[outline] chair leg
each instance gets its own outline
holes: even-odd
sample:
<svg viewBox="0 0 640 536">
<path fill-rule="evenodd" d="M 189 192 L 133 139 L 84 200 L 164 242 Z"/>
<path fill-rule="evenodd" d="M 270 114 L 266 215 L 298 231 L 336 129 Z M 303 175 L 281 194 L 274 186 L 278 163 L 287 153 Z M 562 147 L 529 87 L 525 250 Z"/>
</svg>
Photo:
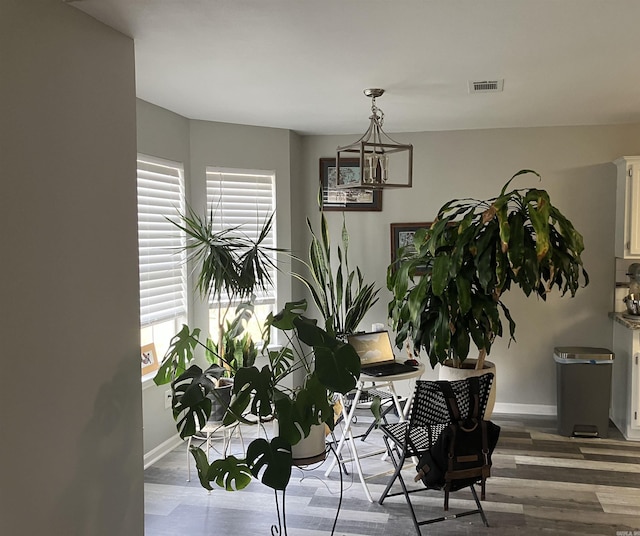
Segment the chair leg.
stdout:
<svg viewBox="0 0 640 536">
<path fill-rule="evenodd" d="M 394 449 L 390 445 L 387 437 L 382 437 L 386 445 L 387 451 L 395 469 L 393 476 L 390 479 L 378 502 L 382 505 L 390 490 L 393 484 L 398 477 L 402 468 L 403 457 L 399 455 L 399 460 L 396 460 L 394 453 Z"/>
<path fill-rule="evenodd" d="M 192 436 L 189 436 L 187 444 L 187 461 L 188 475 L 187 482 L 191 482 L 190 475 L 190 462 L 191 456 L 190 449 L 192 440 Z"/>
<path fill-rule="evenodd" d="M 389 412 L 395 409 L 393 401 L 385 401 L 384 403 L 386 406 L 381 414 L 382 421 L 386 424 L 388 423 L 386 416 Z M 378 423 L 374 419 L 374 421 L 360 438 L 361 441 L 365 441 L 368 436 L 375 428 Z"/>
<path fill-rule="evenodd" d="M 398 453 L 398 460 L 394 454 L 394 451 L 397 452 L 396 448 L 391 449 L 387 438 L 383 437 L 390 457 L 395 469 L 394 473 L 389 481 L 378 502 L 382 505 L 396 479 L 398 480 L 402 488 L 405 499 L 409 508 L 412 519 L 418 536 L 421 536 L 420 526 L 416 516 L 416 514 L 409 496 L 410 492 L 407 488 L 401 473 L 405 460 L 405 455 Z M 400 495 L 398 493 L 393 495 Z"/>
<path fill-rule="evenodd" d="M 474 485 L 471 485 L 470 487 L 475 501 L 479 512 L 483 521 L 484 525 L 489 528 L 489 524 L 484 512 L 483 508 L 479 499 Z"/>
</svg>

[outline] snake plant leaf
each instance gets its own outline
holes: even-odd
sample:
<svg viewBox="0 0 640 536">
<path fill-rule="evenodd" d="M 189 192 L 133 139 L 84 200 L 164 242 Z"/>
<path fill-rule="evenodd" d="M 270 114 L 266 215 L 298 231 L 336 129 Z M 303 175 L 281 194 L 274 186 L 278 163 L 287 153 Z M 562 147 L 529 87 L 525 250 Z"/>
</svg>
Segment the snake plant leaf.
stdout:
<svg viewBox="0 0 640 536">
<path fill-rule="evenodd" d="M 227 456 L 227 457 L 213 461 L 208 469 L 205 477 L 209 482 L 215 481 L 216 485 L 228 491 L 234 491 L 246 488 L 252 480 L 252 473 L 246 462 L 237 458 L 232 455 Z"/>
<path fill-rule="evenodd" d="M 336 282 L 335 286 L 336 290 L 336 303 L 342 303 L 343 299 L 344 287 L 343 278 L 342 267 L 343 266 L 339 265 L 336 272 Z M 348 277 L 348 283 L 347 302 L 350 298 L 350 285 L 352 277 Z M 339 247 L 337 251 L 340 251 Z"/>
<path fill-rule="evenodd" d="M 260 479 L 263 484 L 275 490 L 283 490 L 287 487 L 291 474 L 292 457 L 290 444 L 280 437 L 276 436 L 269 442 L 261 438 L 255 440 L 248 446 L 246 456 L 246 463 L 253 476 Z"/>
</svg>

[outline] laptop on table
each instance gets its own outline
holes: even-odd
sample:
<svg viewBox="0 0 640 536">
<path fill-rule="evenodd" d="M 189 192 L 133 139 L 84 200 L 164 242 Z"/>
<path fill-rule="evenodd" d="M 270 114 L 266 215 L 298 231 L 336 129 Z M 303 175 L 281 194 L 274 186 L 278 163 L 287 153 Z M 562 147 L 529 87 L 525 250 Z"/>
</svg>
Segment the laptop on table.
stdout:
<svg viewBox="0 0 640 536">
<path fill-rule="evenodd" d="M 352 345 L 360 358 L 361 366 L 361 374 L 377 377 L 382 376 L 390 376 L 415 371 L 417 367 L 394 361 L 395 358 L 388 331 L 381 331 L 379 332 L 357 333 L 348 336 L 348 343 Z"/>
</svg>

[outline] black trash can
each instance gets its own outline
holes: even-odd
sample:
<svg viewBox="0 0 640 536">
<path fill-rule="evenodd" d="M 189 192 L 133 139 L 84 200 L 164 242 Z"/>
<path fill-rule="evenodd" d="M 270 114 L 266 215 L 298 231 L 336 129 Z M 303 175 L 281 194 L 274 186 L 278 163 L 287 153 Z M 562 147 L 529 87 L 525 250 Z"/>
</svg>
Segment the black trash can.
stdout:
<svg viewBox="0 0 640 536">
<path fill-rule="evenodd" d="M 554 352 L 554 359 L 556 363 L 557 381 L 557 410 L 558 434 L 565 436 L 596 437 L 607 437 L 608 431 L 612 370 L 614 355 L 609 349 L 586 347 L 555 347 Z"/>
</svg>

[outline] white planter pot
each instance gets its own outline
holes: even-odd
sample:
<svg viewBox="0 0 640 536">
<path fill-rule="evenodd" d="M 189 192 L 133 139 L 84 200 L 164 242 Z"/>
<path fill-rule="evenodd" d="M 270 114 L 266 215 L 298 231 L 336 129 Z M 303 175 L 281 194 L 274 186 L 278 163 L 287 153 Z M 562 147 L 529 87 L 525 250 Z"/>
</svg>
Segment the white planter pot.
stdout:
<svg viewBox="0 0 640 536">
<path fill-rule="evenodd" d="M 311 426 L 312 427 L 309 435 L 298 443 L 292 446 L 292 451 L 293 463 L 298 466 L 303 466 L 323 461 L 326 457 L 325 430 L 325 424 Z"/>
<path fill-rule="evenodd" d="M 439 379 L 444 380 L 453 381 L 463 379 L 474 376 L 479 376 L 489 372 L 493 373 L 494 377 L 493 382 L 484 416 L 484 420 L 490 420 L 494 407 L 496 398 L 496 368 L 494 363 L 489 361 L 484 361 L 484 368 L 481 370 L 475 370 L 477 359 L 466 359 L 463 363 L 463 368 L 457 368 L 445 365 L 440 365 L 439 370 Z"/>
</svg>

